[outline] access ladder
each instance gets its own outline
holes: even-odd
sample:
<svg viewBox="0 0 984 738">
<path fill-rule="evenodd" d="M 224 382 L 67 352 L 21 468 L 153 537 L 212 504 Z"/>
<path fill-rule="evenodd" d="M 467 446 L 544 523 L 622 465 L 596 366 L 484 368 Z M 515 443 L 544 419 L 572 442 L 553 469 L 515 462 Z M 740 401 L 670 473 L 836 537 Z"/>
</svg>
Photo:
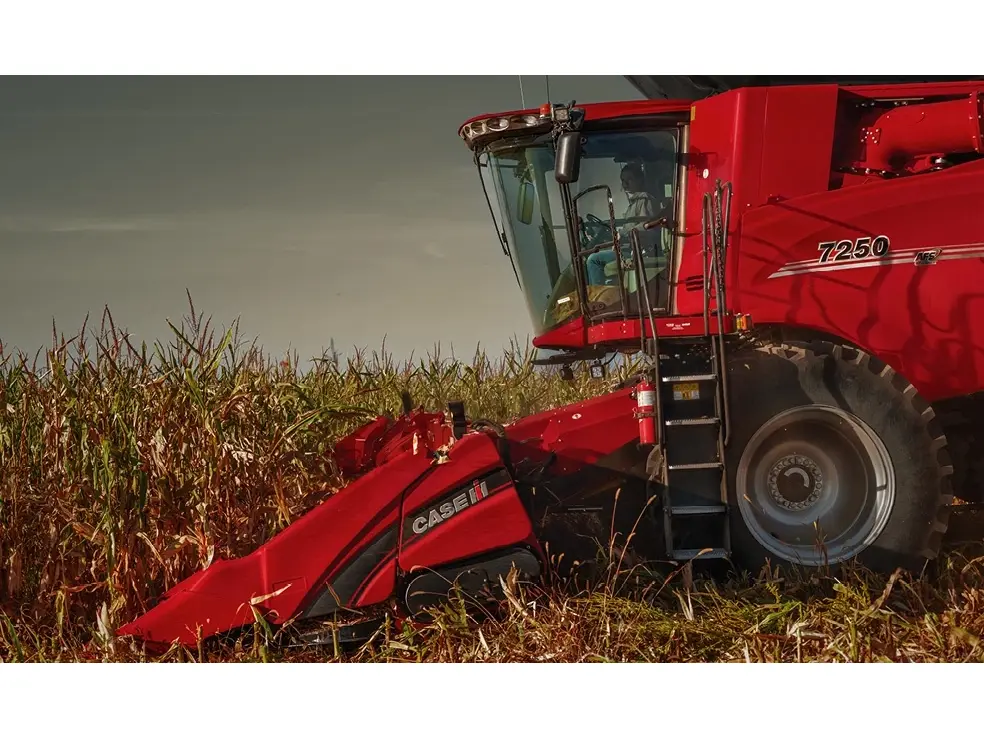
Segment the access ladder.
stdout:
<svg viewBox="0 0 984 738">
<path fill-rule="evenodd" d="M 731 187 L 718 181 L 714 190 L 704 196 L 702 222 L 704 265 L 704 290 L 703 335 L 694 337 L 659 337 L 654 343 L 658 403 L 657 422 L 661 425 L 657 433 L 657 472 L 663 485 L 662 512 L 667 556 L 674 562 L 728 558 L 731 552 L 724 449 L 729 435 L 727 378 L 725 371 L 725 327 L 728 317 L 726 305 L 724 268 L 727 252 L 727 232 L 730 219 Z"/>
</svg>

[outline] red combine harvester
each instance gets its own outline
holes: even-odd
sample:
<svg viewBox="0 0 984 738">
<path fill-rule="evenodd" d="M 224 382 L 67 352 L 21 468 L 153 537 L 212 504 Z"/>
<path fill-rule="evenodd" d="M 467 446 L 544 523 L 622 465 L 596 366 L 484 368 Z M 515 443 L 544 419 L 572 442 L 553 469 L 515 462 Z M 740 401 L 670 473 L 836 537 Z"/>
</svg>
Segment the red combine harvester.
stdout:
<svg viewBox="0 0 984 738">
<path fill-rule="evenodd" d="M 328 623 L 378 610 L 413 619 L 456 587 L 475 594 L 515 570 L 529 580 L 553 570 L 548 558 L 591 560 L 614 532 L 621 546 L 631 530 L 637 557 L 674 563 L 719 558 L 753 571 L 766 561 L 814 567 L 855 560 L 878 570 L 917 569 L 938 554 L 954 498 L 981 500 L 980 395 L 984 379 L 984 274 L 984 79 L 905 81 L 788 80 L 709 78 L 632 78 L 649 99 L 588 105 L 557 105 L 475 117 L 459 133 L 492 186 L 501 218 L 488 206 L 529 308 L 538 346 L 558 365 L 587 362 L 603 377 L 606 358 L 619 352 L 641 356 L 643 371 L 608 394 L 501 425 L 470 418 L 457 402 L 445 412 L 424 412 L 405 397 L 402 418 L 379 417 L 338 444 L 335 457 L 354 481 L 247 557 L 213 564 L 168 591 L 157 606 L 119 631 L 154 644 L 190 643 L 249 625 L 257 614 L 276 626 L 293 623 L 299 642 L 317 642 Z"/>
</svg>

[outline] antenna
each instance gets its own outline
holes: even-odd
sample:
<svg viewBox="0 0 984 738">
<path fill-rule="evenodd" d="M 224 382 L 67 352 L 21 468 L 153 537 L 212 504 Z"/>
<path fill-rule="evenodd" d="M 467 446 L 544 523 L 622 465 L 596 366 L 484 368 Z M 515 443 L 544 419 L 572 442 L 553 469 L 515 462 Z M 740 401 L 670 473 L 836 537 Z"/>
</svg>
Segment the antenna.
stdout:
<svg viewBox="0 0 984 738">
<path fill-rule="evenodd" d="M 522 109 L 526 109 L 525 99 L 522 80 L 522 75 L 518 75 L 519 79 L 519 84 L 521 96 L 521 103 Z"/>
<path fill-rule="evenodd" d="M 546 92 L 547 102 L 549 103 L 551 102 L 550 93 L 549 80 L 549 76 L 545 74 L 545 80 Z"/>
</svg>

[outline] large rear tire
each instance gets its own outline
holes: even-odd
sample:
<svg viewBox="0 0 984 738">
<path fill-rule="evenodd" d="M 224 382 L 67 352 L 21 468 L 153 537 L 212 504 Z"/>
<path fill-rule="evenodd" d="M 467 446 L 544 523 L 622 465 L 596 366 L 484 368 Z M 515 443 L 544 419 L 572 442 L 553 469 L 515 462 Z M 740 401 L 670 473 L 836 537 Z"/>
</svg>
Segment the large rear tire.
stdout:
<svg viewBox="0 0 984 738">
<path fill-rule="evenodd" d="M 947 436 L 950 453 L 954 462 L 955 472 L 953 478 L 954 494 L 956 498 L 969 503 L 984 503 L 984 397 L 980 392 L 970 397 L 952 398 L 939 403 L 935 408 L 942 426 Z"/>
<path fill-rule="evenodd" d="M 898 567 L 916 572 L 938 554 L 948 521 L 953 470 L 943 434 L 931 408 L 906 381 L 886 365 L 853 348 L 825 343 L 802 344 L 782 343 L 735 352 L 729 363 L 731 437 L 727 449 L 729 495 L 732 511 L 732 559 L 739 567 L 756 572 L 767 562 L 774 567 L 836 567 L 851 560 L 875 571 L 889 572 Z"/>
</svg>

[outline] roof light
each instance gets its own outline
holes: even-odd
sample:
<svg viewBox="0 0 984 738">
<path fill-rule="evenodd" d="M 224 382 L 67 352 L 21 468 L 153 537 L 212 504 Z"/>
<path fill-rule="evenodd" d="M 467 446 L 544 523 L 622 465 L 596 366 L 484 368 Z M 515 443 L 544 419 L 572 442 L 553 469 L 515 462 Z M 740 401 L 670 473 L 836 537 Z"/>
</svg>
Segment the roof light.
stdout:
<svg viewBox="0 0 984 738">
<path fill-rule="evenodd" d="M 460 133 L 463 139 L 470 142 L 478 137 L 494 133 L 499 133 L 514 130 L 524 129 L 544 124 L 546 121 L 532 114 L 509 116 L 497 116 L 471 122 L 463 126 Z"/>
</svg>

